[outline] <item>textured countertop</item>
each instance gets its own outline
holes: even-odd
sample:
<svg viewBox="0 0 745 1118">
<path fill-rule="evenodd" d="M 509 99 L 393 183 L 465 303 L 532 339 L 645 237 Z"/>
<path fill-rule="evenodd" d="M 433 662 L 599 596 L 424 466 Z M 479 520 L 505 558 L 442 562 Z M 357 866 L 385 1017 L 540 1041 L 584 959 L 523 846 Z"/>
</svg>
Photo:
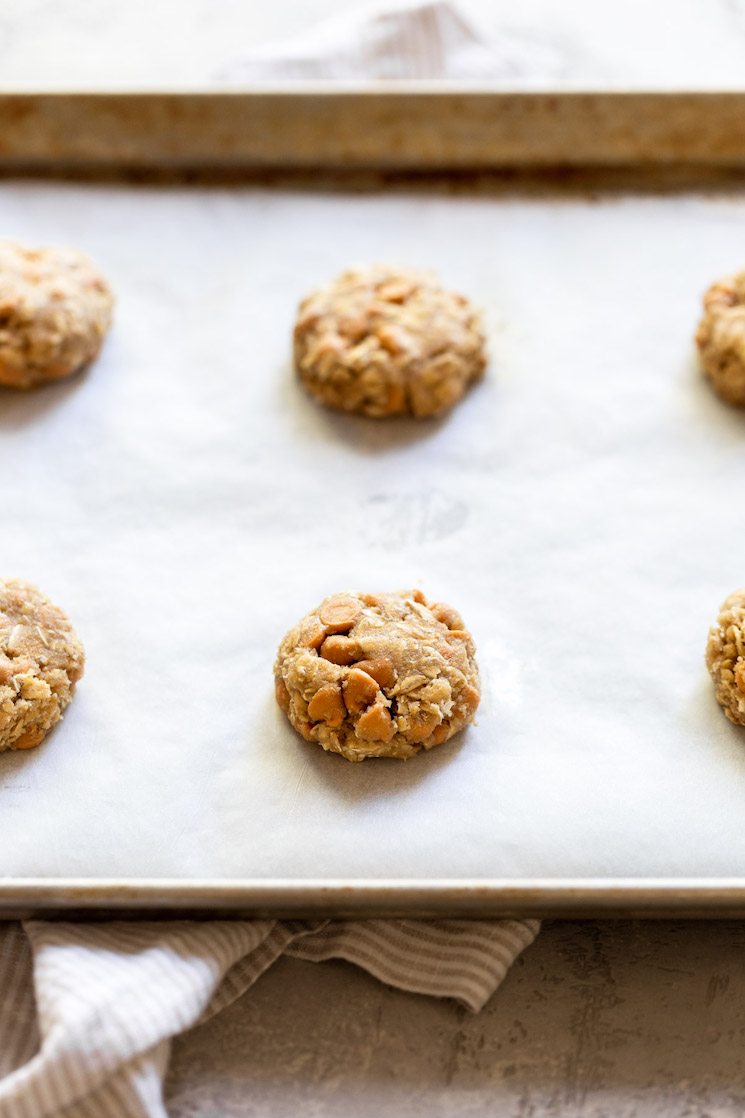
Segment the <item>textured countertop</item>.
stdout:
<svg viewBox="0 0 745 1118">
<path fill-rule="evenodd" d="M 351 965 L 282 960 L 230 1009 L 174 1044 L 167 1105 L 173 1118 L 318 1115 L 475 1116 L 502 1114 L 545 1116 L 740 1115 L 745 1105 L 745 927 L 732 922 L 548 923 L 483 1012 L 476 1016 L 455 1005 L 388 989 Z M 265 6 L 238 0 L 104 0 L 5 0 L 0 8 L 0 86 L 7 88 L 183 87 L 204 85 L 246 46 L 300 30 L 345 7 L 343 0 L 278 0 Z M 583 0 L 525 0 L 509 7 L 486 0 L 462 0 L 460 8 L 483 33 L 508 45 L 522 80 L 600 87 L 741 88 L 745 85 L 745 0 L 630 0 L 622 5 Z"/>
<path fill-rule="evenodd" d="M 614 1118 L 688 1116 L 736 1118 L 745 1108 L 745 927 L 732 922 L 588 922 L 547 924 L 482 1012 L 476 1016 L 455 1004 L 391 990 L 346 963 L 313 964 L 283 959 L 248 994 L 214 1020 L 175 1042 L 166 1098 L 172 1118 L 223 1118 L 232 1117 L 291 1118 L 300 1113 L 321 1118 L 489 1118 L 495 1116 Z"/>
</svg>

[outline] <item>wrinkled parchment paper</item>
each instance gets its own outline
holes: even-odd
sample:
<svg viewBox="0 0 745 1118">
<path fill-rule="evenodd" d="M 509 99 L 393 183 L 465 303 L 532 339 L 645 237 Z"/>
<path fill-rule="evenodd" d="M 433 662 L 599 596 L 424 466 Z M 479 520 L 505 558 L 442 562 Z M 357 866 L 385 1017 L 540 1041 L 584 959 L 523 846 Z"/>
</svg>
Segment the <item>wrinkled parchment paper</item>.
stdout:
<svg viewBox="0 0 745 1118">
<path fill-rule="evenodd" d="M 587 201 L 84 187 L 22 184 L 0 187 L 1 233 L 32 243 L 71 243 L 88 250 L 108 276 L 118 296 L 115 325 L 97 366 L 76 379 L 29 394 L 0 394 L 0 466 L 4 492 L 0 571 L 34 580 L 69 612 L 88 650 L 88 669 L 63 723 L 37 751 L 0 755 L 0 873 L 13 876 L 510 877 L 725 875 L 745 873 L 745 733 L 723 719 L 702 663 L 706 634 L 726 593 L 745 582 L 745 416 L 719 402 L 696 372 L 692 342 L 702 290 L 717 276 L 742 266 L 743 200 L 686 196 Z M 271 671 L 277 642 L 298 617 L 334 589 L 412 587 L 458 606 L 475 636 L 485 689 L 477 725 L 426 756 L 353 765 L 297 737 L 274 704 Z M 322 411 L 295 384 L 289 361 L 290 328 L 301 295 L 348 264 L 372 259 L 430 266 L 484 307 L 492 361 L 486 380 L 442 422 L 377 422 Z"/>
</svg>

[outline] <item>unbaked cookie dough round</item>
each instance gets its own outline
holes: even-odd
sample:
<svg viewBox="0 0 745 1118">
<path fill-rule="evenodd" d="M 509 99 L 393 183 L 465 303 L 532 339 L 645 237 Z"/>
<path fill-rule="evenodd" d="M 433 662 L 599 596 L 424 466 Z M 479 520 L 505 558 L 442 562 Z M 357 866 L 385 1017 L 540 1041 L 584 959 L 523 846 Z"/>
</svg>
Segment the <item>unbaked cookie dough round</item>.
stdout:
<svg viewBox="0 0 745 1118">
<path fill-rule="evenodd" d="M 32 249 L 10 242 L 0 242 L 0 384 L 27 390 L 42 382 L 63 378 L 91 362 L 98 352 L 111 321 L 113 297 L 104 279 L 85 255 L 75 249 L 56 247 Z"/>
<path fill-rule="evenodd" d="M 405 758 L 444 742 L 473 720 L 480 698 L 480 683 L 472 639 L 456 609 L 442 603 L 428 604 L 420 590 L 370 594 L 350 591 L 331 595 L 288 632 L 280 646 L 274 670 L 276 699 L 292 724 L 308 741 L 318 742 L 325 750 L 338 753 L 352 762 L 371 757 Z"/>
<path fill-rule="evenodd" d="M 463 296 L 441 289 L 432 275 L 408 269 L 377 266 L 350 270 L 308 296 L 301 305 L 294 333 L 294 353 L 297 372 L 309 393 L 326 406 L 378 418 L 407 413 L 419 418 L 439 415 L 457 402 L 471 383 L 481 378 L 486 364 L 484 341 L 478 314 Z"/>
<path fill-rule="evenodd" d="M 704 312 L 695 337 L 703 370 L 720 396 L 729 402 L 738 405 L 745 405 L 745 271 L 714 283 L 704 297 Z"/>
<path fill-rule="evenodd" d="M 716 623 L 709 631 L 706 653 L 706 664 L 715 685 L 716 697 L 728 719 L 737 724 L 745 725 L 745 588 L 741 588 L 729 595 L 722 605 Z"/>
<path fill-rule="evenodd" d="M 32 748 L 40 743 L 51 728 L 61 719 L 63 711 L 70 701 L 84 669 L 84 650 L 66 614 L 46 598 L 35 586 L 17 579 L 0 579 L 0 750 Z"/>
</svg>

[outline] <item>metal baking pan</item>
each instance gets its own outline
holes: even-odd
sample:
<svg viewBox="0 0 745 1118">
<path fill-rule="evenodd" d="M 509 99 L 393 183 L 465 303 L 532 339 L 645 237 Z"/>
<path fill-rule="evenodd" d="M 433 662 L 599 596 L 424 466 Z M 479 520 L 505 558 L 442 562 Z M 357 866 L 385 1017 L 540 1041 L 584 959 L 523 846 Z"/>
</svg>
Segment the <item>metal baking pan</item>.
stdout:
<svg viewBox="0 0 745 1118">
<path fill-rule="evenodd" d="M 67 240 L 87 248 L 110 277 L 119 297 L 116 325 L 97 367 L 77 381 L 0 401 L 0 468 L 24 484 L 6 519 L 3 568 L 37 581 L 69 610 L 89 649 L 88 672 L 63 724 L 34 757 L 0 756 L 0 909 L 4 915 L 492 915 L 733 916 L 745 913 L 745 848 L 739 834 L 745 785 L 743 742 L 716 707 L 702 664 L 702 644 L 721 597 L 741 581 L 739 529 L 729 499 L 745 436 L 740 417 L 718 403 L 696 373 L 690 345 L 701 291 L 717 274 L 738 266 L 735 244 L 745 215 L 743 93 L 511 93 L 471 87 L 266 87 L 235 93 L 0 94 L 0 212 L 4 234 L 35 242 Z M 414 584 L 457 603 L 475 634 L 486 687 L 479 725 L 460 740 L 406 763 L 352 766 L 297 741 L 271 703 L 270 667 L 277 641 L 302 612 L 353 577 L 366 585 Z M 303 397 L 288 368 L 288 335 L 298 297 L 346 263 L 372 256 L 430 265 L 484 306 L 493 361 L 487 380 L 444 423 L 381 425 L 323 412 Z M 195 630 L 208 663 L 214 717 L 208 725 L 178 666 L 192 656 Z M 346 511 L 344 546 L 309 531 L 307 514 L 331 489 Z M 200 573 L 232 597 L 216 627 L 214 604 L 195 591 Z M 371 173 L 368 185 L 349 187 L 349 172 Z M 590 645 L 603 634 L 602 671 Z M 153 695 L 155 651 L 165 666 Z M 542 188 L 522 191 L 526 171 Z M 607 171 L 615 190 L 596 192 Z"/>
</svg>

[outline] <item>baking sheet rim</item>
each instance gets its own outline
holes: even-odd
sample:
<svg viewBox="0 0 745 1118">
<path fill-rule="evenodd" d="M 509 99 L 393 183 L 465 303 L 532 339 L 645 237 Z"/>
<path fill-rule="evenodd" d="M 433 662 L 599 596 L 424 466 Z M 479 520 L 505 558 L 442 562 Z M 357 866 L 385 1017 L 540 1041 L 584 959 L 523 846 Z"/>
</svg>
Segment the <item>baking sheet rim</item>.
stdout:
<svg viewBox="0 0 745 1118">
<path fill-rule="evenodd" d="M 745 878 L 472 879 L 350 880 L 307 879 L 145 880 L 28 878 L 0 883 L 0 912 L 5 919 L 35 916 L 103 919 L 107 917 L 204 916 L 296 918 L 354 917 L 358 918 L 397 917 L 629 918 L 640 917 L 676 918 L 745 917 Z"/>
<path fill-rule="evenodd" d="M 740 127 L 745 91 L 732 89 L 518 88 L 483 82 L 400 82 L 381 83 L 277 82 L 189 89 L 0 89 L 4 126 L 0 149 L 0 166 L 6 171 L 52 166 L 188 167 L 310 167 L 458 169 L 645 164 L 662 167 L 670 163 L 742 166 L 745 162 L 745 141 Z"/>
</svg>

